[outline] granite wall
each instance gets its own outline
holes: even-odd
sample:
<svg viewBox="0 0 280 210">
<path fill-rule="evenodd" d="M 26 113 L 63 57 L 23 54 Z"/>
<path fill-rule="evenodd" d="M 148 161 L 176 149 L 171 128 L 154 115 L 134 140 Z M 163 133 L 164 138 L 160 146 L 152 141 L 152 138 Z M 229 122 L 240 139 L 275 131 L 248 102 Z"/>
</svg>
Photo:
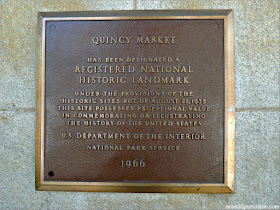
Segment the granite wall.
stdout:
<svg viewBox="0 0 280 210">
<path fill-rule="evenodd" d="M 169 0 L 163 1 L 141 0 L 98 0 L 94 1 L 86 0 L 1 0 L 1 50 L 0 83 L 0 150 L 1 157 L 0 174 L 0 194 L 1 204 L 0 209 L 164 209 L 222 209 L 238 207 L 251 208 L 266 207 L 261 205 L 279 205 L 271 207 L 279 208 L 280 200 L 279 110 L 279 30 L 280 26 L 279 17 L 280 0 Z M 158 194 L 102 193 L 66 192 L 43 192 L 35 191 L 35 129 L 35 83 L 36 35 L 37 15 L 39 11 L 62 11 L 111 10 L 144 10 L 147 9 L 234 9 L 235 40 L 236 104 L 236 181 L 235 194 Z"/>
</svg>

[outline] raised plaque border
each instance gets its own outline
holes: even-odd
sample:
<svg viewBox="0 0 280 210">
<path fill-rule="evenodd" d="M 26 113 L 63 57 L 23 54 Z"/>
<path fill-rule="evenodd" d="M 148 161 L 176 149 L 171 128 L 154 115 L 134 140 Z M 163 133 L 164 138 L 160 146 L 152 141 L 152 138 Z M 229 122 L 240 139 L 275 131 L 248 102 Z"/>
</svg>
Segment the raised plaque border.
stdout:
<svg viewBox="0 0 280 210">
<path fill-rule="evenodd" d="M 45 191 L 71 191 L 104 192 L 143 192 L 150 193 L 154 192 L 167 193 L 234 193 L 235 136 L 235 106 L 234 53 L 234 41 L 233 14 L 233 10 L 161 10 L 139 11 L 136 10 L 132 11 L 100 11 L 78 12 L 39 12 L 38 17 L 37 44 L 38 49 L 37 54 L 36 89 L 36 105 L 35 148 L 36 190 Z M 134 20 L 137 19 L 143 20 L 146 19 L 154 20 L 159 19 L 224 19 L 224 39 L 225 89 L 225 112 L 224 126 L 225 134 L 224 139 L 225 143 L 224 154 L 224 184 L 202 183 L 134 183 L 112 182 L 79 182 L 47 181 L 44 180 L 44 155 L 45 105 L 45 29 L 47 21 L 88 20 Z"/>
</svg>

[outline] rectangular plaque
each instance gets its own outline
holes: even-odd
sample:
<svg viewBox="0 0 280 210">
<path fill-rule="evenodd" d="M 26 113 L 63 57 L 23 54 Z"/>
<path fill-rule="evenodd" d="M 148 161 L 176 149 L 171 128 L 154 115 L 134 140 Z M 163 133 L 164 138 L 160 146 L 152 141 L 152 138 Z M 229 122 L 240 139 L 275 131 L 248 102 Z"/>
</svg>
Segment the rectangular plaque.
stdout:
<svg viewBox="0 0 280 210">
<path fill-rule="evenodd" d="M 234 91 L 233 11 L 229 10 L 201 11 L 115 11 L 39 13 L 37 85 L 36 130 L 36 190 L 76 191 L 139 192 L 230 193 L 234 193 L 234 136 L 235 132 Z"/>
</svg>

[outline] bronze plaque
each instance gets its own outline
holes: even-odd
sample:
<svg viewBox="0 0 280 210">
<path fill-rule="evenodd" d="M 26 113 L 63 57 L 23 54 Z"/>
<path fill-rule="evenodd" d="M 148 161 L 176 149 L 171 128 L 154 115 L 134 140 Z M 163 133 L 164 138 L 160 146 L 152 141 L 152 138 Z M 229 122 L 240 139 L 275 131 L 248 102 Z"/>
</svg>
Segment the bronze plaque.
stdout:
<svg viewBox="0 0 280 210">
<path fill-rule="evenodd" d="M 234 161 L 234 82 L 233 49 L 233 22 L 232 11 L 130 11 L 63 13 L 39 13 L 39 23 L 40 27 L 37 80 L 36 153 L 36 189 L 41 190 L 100 191 L 139 192 L 190 192 L 233 193 Z"/>
</svg>

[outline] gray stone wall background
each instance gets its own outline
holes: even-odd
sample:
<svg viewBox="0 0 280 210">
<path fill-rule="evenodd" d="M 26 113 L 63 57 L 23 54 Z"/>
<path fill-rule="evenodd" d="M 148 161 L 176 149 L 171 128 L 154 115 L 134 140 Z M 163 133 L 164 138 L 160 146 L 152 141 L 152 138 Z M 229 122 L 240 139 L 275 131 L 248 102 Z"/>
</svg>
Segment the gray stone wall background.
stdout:
<svg viewBox="0 0 280 210">
<path fill-rule="evenodd" d="M 0 84 L 0 152 L 1 156 L 0 171 L 0 209 L 188 209 L 224 209 L 230 205 L 280 205 L 280 199 L 279 110 L 279 30 L 280 26 L 279 17 L 279 9 L 280 1 L 276 0 L 173 0 L 160 1 L 144 0 L 99 0 L 95 1 L 85 0 L 1 0 L 1 47 Z M 192 194 L 98 193 L 72 192 L 43 192 L 35 191 L 35 85 L 36 53 L 36 37 L 37 15 L 38 11 L 63 11 L 112 10 L 136 10 L 158 9 L 234 9 L 235 40 L 236 106 L 236 179 L 235 194 Z"/>
</svg>

